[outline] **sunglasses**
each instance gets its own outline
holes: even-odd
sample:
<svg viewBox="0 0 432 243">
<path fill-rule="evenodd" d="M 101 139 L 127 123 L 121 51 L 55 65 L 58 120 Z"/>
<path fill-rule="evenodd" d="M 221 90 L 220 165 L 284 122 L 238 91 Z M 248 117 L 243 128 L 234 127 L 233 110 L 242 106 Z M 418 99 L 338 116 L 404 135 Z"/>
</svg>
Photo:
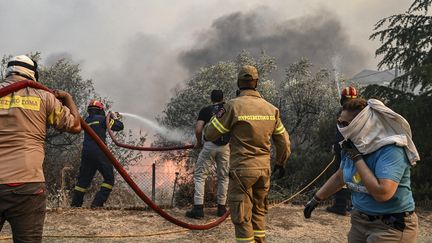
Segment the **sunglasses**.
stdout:
<svg viewBox="0 0 432 243">
<path fill-rule="evenodd" d="M 350 122 L 346 121 L 341 121 L 337 120 L 337 122 L 338 126 L 342 128 L 342 127 L 346 127 L 350 125 Z"/>
</svg>

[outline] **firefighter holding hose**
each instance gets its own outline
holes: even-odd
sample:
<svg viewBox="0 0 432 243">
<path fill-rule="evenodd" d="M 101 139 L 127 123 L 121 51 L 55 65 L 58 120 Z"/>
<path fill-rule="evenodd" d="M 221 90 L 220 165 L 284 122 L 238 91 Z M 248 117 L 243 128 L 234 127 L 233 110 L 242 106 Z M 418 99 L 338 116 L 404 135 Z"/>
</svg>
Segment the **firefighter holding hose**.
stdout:
<svg viewBox="0 0 432 243">
<path fill-rule="evenodd" d="M 258 73 L 256 68 L 252 66 L 243 66 L 239 72 L 237 84 L 240 91 L 239 96 L 227 102 L 221 112 L 214 116 L 205 130 L 205 140 L 214 141 L 225 134 L 231 133 L 230 148 L 230 165 L 228 195 L 228 202 L 231 213 L 231 219 L 235 227 L 236 242 L 264 242 L 266 225 L 265 218 L 268 202 L 267 198 L 270 185 L 270 174 L 271 140 L 273 140 L 276 150 L 276 162 L 275 169 L 279 176 L 283 176 L 285 164 L 290 154 L 290 144 L 289 137 L 279 116 L 279 110 L 262 98 L 256 89 L 258 80 Z"/>
<path fill-rule="evenodd" d="M 27 87 L 0 98 L 0 212 L 0 232 L 5 221 L 8 221 L 12 229 L 14 242 L 41 242 L 46 209 L 45 179 L 42 166 L 44 159 L 44 142 L 48 124 L 57 130 L 72 133 L 79 133 L 81 129 L 79 112 L 70 94 L 64 91 L 57 90 L 52 94 L 43 90 Z M 0 84 L 1 89 L 18 82 L 26 80 L 38 81 L 38 74 L 37 63 L 23 54 L 12 58 L 7 64 L 6 77 Z"/>
<path fill-rule="evenodd" d="M 114 185 L 114 175 L 113 166 L 105 155 L 89 135 L 85 133 L 82 152 L 81 163 L 77 179 L 77 183 L 74 189 L 71 207 L 81 207 L 83 203 L 83 199 L 87 189 L 90 185 L 96 172 L 99 171 L 102 175 L 104 180 L 90 207 L 93 208 L 103 207 L 103 205 L 108 199 Z M 106 120 L 104 106 L 99 100 L 90 100 L 87 111 L 89 115 L 85 121 L 106 144 L 106 132 L 108 128 L 114 131 L 119 131 L 123 130 L 124 126 L 120 119 L 119 113 L 115 112 L 110 112 L 110 120 L 109 124 L 106 124 Z"/>
</svg>

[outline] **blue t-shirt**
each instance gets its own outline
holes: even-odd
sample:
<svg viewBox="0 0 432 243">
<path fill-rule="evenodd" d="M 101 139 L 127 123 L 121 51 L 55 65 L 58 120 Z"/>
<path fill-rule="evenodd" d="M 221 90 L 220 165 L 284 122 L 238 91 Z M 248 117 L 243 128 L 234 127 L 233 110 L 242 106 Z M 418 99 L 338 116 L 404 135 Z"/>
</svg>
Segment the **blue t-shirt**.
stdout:
<svg viewBox="0 0 432 243">
<path fill-rule="evenodd" d="M 397 213 L 415 210 L 415 205 L 410 185 L 410 164 L 405 152 L 404 148 L 393 145 L 387 145 L 370 154 L 363 155 L 363 158 L 369 168 L 378 179 L 391 179 L 399 184 L 394 196 L 389 200 L 385 202 L 378 202 L 368 192 L 362 181 L 361 177 L 357 172 L 354 164 L 346 154 L 342 152 L 341 170 L 342 168 L 344 181 L 349 189 L 352 191 L 352 200 L 354 208 L 367 214 L 374 215 L 379 215 Z"/>
</svg>

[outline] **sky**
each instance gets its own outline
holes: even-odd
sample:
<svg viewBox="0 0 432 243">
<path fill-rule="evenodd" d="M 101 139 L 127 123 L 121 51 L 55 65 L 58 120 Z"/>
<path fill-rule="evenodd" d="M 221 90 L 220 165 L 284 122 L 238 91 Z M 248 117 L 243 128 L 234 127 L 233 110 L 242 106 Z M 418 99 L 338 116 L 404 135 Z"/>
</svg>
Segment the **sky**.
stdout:
<svg viewBox="0 0 432 243">
<path fill-rule="evenodd" d="M 243 48 L 255 55 L 264 50 L 276 60 L 282 70 L 301 56 L 308 58 L 318 67 L 337 68 L 348 77 L 364 69 L 376 69 L 377 60 L 374 53 L 380 42 L 368 40 L 374 24 L 383 17 L 403 12 L 408 8 L 412 1 L 408 0 L 306 0 L 302 1 L 294 0 L 220 0 L 145 1 L 141 0 L 71 0 L 67 1 L 43 0 L 28 1 L 24 0 L 0 0 L 0 55 L 15 55 L 38 51 L 42 53 L 43 62 L 49 64 L 63 57 L 80 64 L 83 77 L 94 81 L 96 89 L 101 96 L 111 98 L 114 102 L 113 109 L 136 114 L 152 119 L 161 114 L 164 105 L 173 94 L 173 88 L 183 83 L 202 66 L 231 59 Z"/>
</svg>

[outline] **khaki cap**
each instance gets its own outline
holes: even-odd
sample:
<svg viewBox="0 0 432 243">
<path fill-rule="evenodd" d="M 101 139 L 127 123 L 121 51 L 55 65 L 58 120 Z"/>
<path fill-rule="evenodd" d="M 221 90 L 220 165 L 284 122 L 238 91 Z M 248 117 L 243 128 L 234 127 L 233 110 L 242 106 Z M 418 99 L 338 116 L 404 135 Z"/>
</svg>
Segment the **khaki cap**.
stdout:
<svg viewBox="0 0 432 243">
<path fill-rule="evenodd" d="M 257 69 L 253 66 L 249 65 L 244 65 L 240 70 L 238 76 L 238 80 L 246 80 L 244 81 L 251 80 L 256 80 L 259 78 Z"/>
</svg>

